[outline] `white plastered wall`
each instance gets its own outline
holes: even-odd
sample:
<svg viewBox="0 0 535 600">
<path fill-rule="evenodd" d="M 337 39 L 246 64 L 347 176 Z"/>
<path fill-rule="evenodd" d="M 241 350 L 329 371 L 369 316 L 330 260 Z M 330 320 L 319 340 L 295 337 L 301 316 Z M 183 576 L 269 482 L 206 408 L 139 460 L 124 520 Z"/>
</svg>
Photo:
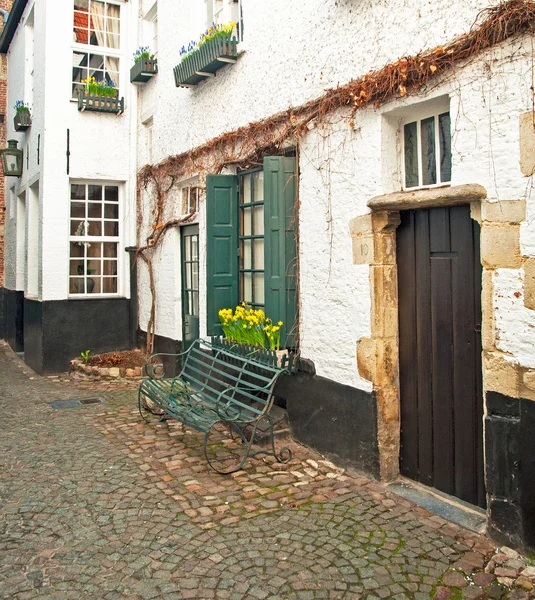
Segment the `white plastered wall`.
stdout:
<svg viewBox="0 0 535 600">
<path fill-rule="evenodd" d="M 302 355 L 314 361 L 318 374 L 369 391 L 372 384 L 359 376 L 356 366 L 355 341 L 370 334 L 370 301 L 369 266 L 353 264 L 349 220 L 369 212 L 366 202 L 373 196 L 400 190 L 399 130 L 395 111 L 406 106 L 417 112 L 420 101 L 449 96 L 453 138 L 453 185 L 478 182 L 488 190 L 489 201 L 528 200 L 528 218 L 522 225 L 521 250 L 527 256 L 535 255 L 535 230 L 530 178 L 523 177 L 519 168 L 518 115 L 531 109 L 532 95 L 530 91 L 532 62 L 530 40 L 516 40 L 479 56 L 470 65 L 457 67 L 453 74 L 415 96 L 357 112 L 352 129 L 346 112 L 334 114 L 329 123 L 307 133 L 299 145 L 299 225 L 301 340 Z M 170 39 L 189 40 L 200 17 L 161 3 L 159 18 L 159 74 L 140 91 L 139 114 L 153 114 L 153 162 L 189 149 L 217 135 L 320 95 L 324 88 L 346 82 L 388 62 L 447 41 L 469 29 L 478 11 L 490 3 L 475 1 L 459 3 L 439 2 L 423 7 L 421 2 L 356 2 L 342 0 L 335 5 L 323 2 L 271 3 L 244 0 L 245 51 L 236 64 L 220 70 L 215 78 L 190 89 L 175 89 L 171 68 L 178 62 L 175 47 L 165 41 Z M 535 315 L 525 307 L 511 308 L 515 294 L 522 294 L 522 270 L 500 269 L 494 291 L 496 326 L 508 331 L 500 336 L 501 349 L 523 365 L 530 366 L 529 347 L 534 340 Z M 158 303 L 180 294 L 178 236 L 166 240 L 157 269 Z M 180 340 L 179 300 L 173 309 L 157 310 L 156 333 Z M 201 240 L 201 335 L 205 332 L 204 208 L 201 204 L 199 217 Z M 147 323 L 149 302 L 144 275 L 140 278 L 141 326 Z M 140 167 L 147 156 L 137 153 Z M 172 268 L 163 257 L 176 261 Z"/>
</svg>

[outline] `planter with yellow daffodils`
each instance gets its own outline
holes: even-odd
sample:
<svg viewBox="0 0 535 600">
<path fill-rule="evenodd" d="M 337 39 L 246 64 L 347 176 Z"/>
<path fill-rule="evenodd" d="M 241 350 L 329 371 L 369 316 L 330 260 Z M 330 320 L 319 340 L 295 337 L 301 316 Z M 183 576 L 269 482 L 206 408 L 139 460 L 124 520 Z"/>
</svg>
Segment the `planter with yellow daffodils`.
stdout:
<svg viewBox="0 0 535 600">
<path fill-rule="evenodd" d="M 285 367 L 290 361 L 288 351 L 280 348 L 280 332 L 283 321 L 275 323 L 269 318 L 267 318 L 263 310 L 249 307 L 244 303 L 236 307 L 234 311 L 230 308 L 220 310 L 219 315 L 224 335 L 220 342 L 226 347 L 236 352 L 257 358 L 263 362 L 267 362 L 280 367 Z"/>
</svg>

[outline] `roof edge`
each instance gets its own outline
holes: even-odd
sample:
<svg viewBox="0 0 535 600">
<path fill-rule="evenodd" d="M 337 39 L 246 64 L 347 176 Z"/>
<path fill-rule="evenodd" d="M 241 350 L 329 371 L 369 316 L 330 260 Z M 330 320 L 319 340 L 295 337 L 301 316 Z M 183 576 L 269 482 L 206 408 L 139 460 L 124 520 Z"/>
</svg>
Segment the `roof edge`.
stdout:
<svg viewBox="0 0 535 600">
<path fill-rule="evenodd" d="M 28 1 L 29 0 L 14 0 L 7 22 L 0 36 L 0 53 L 6 53 L 9 49 L 11 42 L 18 27 L 21 18 Z"/>
</svg>

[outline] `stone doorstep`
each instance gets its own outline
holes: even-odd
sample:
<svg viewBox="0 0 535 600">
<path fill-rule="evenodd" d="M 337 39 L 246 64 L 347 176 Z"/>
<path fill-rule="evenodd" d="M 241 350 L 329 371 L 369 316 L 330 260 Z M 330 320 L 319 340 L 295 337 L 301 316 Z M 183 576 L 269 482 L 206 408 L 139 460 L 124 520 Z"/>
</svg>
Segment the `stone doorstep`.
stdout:
<svg viewBox="0 0 535 600">
<path fill-rule="evenodd" d="M 71 374 L 78 378 L 85 379 L 90 381 L 99 380 L 119 380 L 125 378 L 132 381 L 143 379 L 141 367 L 132 368 L 116 367 L 102 367 L 86 365 L 81 359 L 75 359 L 71 361 Z"/>
</svg>

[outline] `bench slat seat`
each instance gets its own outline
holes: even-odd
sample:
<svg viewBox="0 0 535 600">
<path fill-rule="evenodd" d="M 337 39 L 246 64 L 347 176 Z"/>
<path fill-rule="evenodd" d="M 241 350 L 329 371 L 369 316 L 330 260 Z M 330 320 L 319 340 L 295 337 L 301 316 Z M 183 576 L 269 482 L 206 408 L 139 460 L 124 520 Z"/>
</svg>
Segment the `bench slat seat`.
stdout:
<svg viewBox="0 0 535 600">
<path fill-rule="evenodd" d="M 278 377 L 290 370 L 286 367 L 279 367 L 255 359 L 255 350 L 245 355 L 242 348 L 237 354 L 229 345 L 223 347 L 203 340 L 196 340 L 188 350 L 181 354 L 158 354 L 150 356 L 145 367 L 148 377 L 141 382 L 138 394 L 139 413 L 147 420 L 147 411 L 153 415 L 160 415 L 161 419 L 172 418 L 204 434 L 204 453 L 211 467 L 222 474 L 239 470 L 249 456 L 261 454 L 272 454 L 280 462 L 286 462 L 292 455 L 286 447 L 277 453 L 274 445 L 273 422 L 269 414 L 274 399 L 273 392 Z M 227 427 L 232 436 L 236 433 L 243 440 L 244 456 L 234 468 L 221 470 L 213 465 L 207 448 L 212 431 L 220 422 Z M 271 435 L 271 451 L 250 452 L 259 423 L 263 418 L 267 421 Z M 179 373 L 175 378 L 164 377 L 163 357 L 180 357 L 182 365 Z"/>
</svg>

